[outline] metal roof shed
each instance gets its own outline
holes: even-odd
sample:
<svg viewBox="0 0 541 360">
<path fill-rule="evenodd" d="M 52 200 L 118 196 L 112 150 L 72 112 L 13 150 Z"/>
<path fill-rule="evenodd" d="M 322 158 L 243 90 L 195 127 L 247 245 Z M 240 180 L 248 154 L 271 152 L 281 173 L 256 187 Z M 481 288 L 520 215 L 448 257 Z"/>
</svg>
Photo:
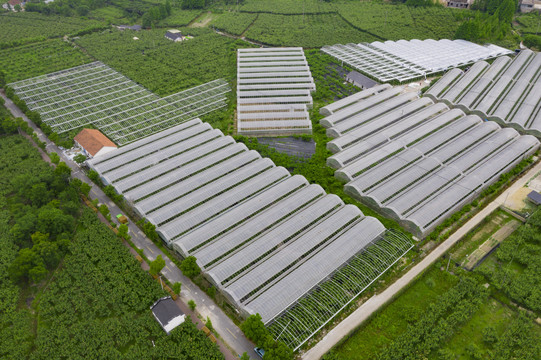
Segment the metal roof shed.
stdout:
<svg viewBox="0 0 541 360">
<path fill-rule="evenodd" d="M 152 311 L 154 316 L 164 330 L 168 334 L 175 328 L 181 324 L 185 321 L 185 315 L 175 303 L 170 296 L 158 299 L 150 308 Z"/>
</svg>

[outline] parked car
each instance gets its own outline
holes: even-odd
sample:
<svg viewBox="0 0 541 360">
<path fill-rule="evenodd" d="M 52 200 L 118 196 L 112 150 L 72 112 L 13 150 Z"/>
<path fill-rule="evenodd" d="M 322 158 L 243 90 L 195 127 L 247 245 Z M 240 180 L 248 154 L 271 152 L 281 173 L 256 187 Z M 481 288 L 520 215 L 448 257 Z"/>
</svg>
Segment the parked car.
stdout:
<svg viewBox="0 0 541 360">
<path fill-rule="evenodd" d="M 258 356 L 260 356 L 262 359 L 265 353 L 264 349 L 257 347 L 255 348 L 254 349 L 254 350 Z"/>
</svg>

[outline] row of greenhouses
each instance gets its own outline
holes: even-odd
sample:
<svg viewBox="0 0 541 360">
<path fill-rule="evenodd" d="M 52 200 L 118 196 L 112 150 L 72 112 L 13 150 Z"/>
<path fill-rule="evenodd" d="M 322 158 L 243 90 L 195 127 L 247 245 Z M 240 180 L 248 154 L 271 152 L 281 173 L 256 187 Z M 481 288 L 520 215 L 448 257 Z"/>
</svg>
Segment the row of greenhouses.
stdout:
<svg viewBox="0 0 541 360">
<path fill-rule="evenodd" d="M 302 48 L 251 48 L 237 50 L 237 132 L 242 135 L 275 135 L 298 134 L 310 134 L 312 127 L 308 112 L 308 108 L 312 106 L 311 92 L 315 91 L 315 85 Z"/>
<path fill-rule="evenodd" d="M 89 161 L 89 166 L 99 173 L 104 183 L 113 185 L 141 215 L 154 224 L 163 241 L 184 257 L 195 256 L 206 277 L 245 315 L 258 313 L 276 337 L 275 329 L 282 328 L 281 338 L 296 349 L 314 334 L 337 313 L 406 253 L 413 245 L 400 233 L 389 233 L 377 219 L 365 216 L 358 207 L 347 205 L 336 195 L 327 194 L 319 185 L 311 184 L 302 176 L 294 175 L 227 136 L 197 118 L 122 147 Z M 338 288 L 334 277 L 351 271 L 363 274 Z M 314 295 L 328 287 L 332 289 L 335 300 Z M 286 321 L 290 309 L 304 314 Z M 326 304 L 330 301 L 336 302 L 332 309 Z"/>
<path fill-rule="evenodd" d="M 404 227 L 418 236 L 424 237 L 447 218 L 474 199 L 504 173 L 510 170 L 522 160 L 532 155 L 539 147 L 539 141 L 531 135 L 521 136 L 516 130 L 509 128 L 502 129 L 497 123 L 483 120 L 475 115 L 466 115 L 461 109 L 451 109 L 443 103 L 435 103 L 428 98 L 420 98 L 415 94 L 403 92 L 403 88 L 382 85 L 351 96 L 321 109 L 322 114 L 327 115 L 320 123 L 327 128 L 327 134 L 335 139 L 329 142 L 327 148 L 336 154 L 328 158 L 328 165 L 337 169 L 334 176 L 346 183 L 344 191 L 389 217 L 397 220 Z"/>
<path fill-rule="evenodd" d="M 229 85 L 224 80 L 217 80 L 162 98 L 154 94 L 101 62 L 95 62 L 85 65 L 9 84 L 20 99 L 24 100 L 30 109 L 39 113 L 43 121 L 58 134 L 90 125 L 98 128 L 111 139 L 120 145 L 126 144 L 151 134 L 226 106 L 226 93 L 230 91 Z"/>
<path fill-rule="evenodd" d="M 463 40 L 434 40 L 430 39 L 424 40 L 414 40 L 408 41 L 404 40 L 341 45 L 324 46 L 321 50 L 342 62 L 364 73 L 380 82 L 389 82 L 393 81 L 404 82 L 409 81 L 447 70 L 451 68 L 463 66 L 481 60 L 493 58 L 511 53 L 511 51 L 491 44 L 484 46 L 479 45 Z"/>
<path fill-rule="evenodd" d="M 513 59 L 507 57 L 500 57 L 491 64 L 484 61 L 477 62 L 466 72 L 459 69 L 454 69 L 445 74 L 440 80 L 427 91 L 426 95 L 437 101 L 442 101 L 448 104 L 497 122 L 505 126 L 510 126 L 522 131 L 541 137 L 541 54 L 528 50 L 524 50 Z"/>
</svg>

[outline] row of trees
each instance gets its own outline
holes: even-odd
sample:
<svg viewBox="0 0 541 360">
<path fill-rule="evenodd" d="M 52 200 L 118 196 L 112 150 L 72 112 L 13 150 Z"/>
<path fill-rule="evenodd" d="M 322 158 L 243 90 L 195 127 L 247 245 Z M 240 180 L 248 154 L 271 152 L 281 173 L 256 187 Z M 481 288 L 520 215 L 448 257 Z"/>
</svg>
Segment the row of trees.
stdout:
<svg viewBox="0 0 541 360">
<path fill-rule="evenodd" d="M 537 312 L 541 312 L 541 211 L 539 210 L 528 218 L 527 224 L 522 226 L 500 245 L 495 255 L 500 265 L 496 268 L 486 265 L 481 266 L 477 270 L 493 283 L 496 288 L 502 291 L 514 301 L 531 310 Z M 517 265 L 521 271 L 516 271 Z"/>
<path fill-rule="evenodd" d="M 161 4 L 153 7 L 146 12 L 142 17 L 142 26 L 145 28 L 150 28 L 161 20 L 162 20 L 171 15 L 171 9 L 172 11 L 170 0 L 165 0 L 165 4 Z"/>
<path fill-rule="evenodd" d="M 473 41 L 479 41 L 484 39 L 489 40 L 501 40 L 510 33 L 512 20 L 517 8 L 517 2 L 514 0 L 482 0 L 476 2 L 472 8 L 484 11 L 484 13 L 475 12 L 474 16 L 462 23 L 455 33 L 455 38 L 458 38 Z"/>
<path fill-rule="evenodd" d="M 250 316 L 239 326 L 246 336 L 260 347 L 264 349 L 265 353 L 262 360 L 293 360 L 293 352 L 283 342 L 275 341 L 263 324 L 261 316 L 258 314 Z"/>
</svg>

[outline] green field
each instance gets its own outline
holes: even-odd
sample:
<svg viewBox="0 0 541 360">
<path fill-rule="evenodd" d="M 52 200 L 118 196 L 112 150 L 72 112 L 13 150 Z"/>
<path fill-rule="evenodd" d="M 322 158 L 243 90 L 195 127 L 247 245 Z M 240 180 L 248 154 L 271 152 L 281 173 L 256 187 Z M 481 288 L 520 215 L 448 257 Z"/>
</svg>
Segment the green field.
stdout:
<svg viewBox="0 0 541 360">
<path fill-rule="evenodd" d="M 240 11 L 247 12 L 264 12 L 280 14 L 298 14 L 309 13 L 313 14 L 318 13 L 326 13 L 335 11 L 335 6 L 333 2 L 329 2 L 317 0 L 305 0 L 301 1 L 295 0 L 245 0 L 240 8 Z"/>
<path fill-rule="evenodd" d="M 38 13 L 26 12 L 20 13 L 11 13 L 0 15 L 0 48 L 19 42 L 27 40 L 36 40 L 54 37 L 60 37 L 64 35 L 75 34 L 83 30 L 98 27 L 106 25 L 102 22 L 91 20 L 87 20 L 50 15 L 43 15 Z"/>
<path fill-rule="evenodd" d="M 192 21 L 198 17 L 204 11 L 200 10 L 183 10 L 179 8 L 173 8 L 170 16 L 160 21 L 158 25 L 161 27 L 172 26 L 186 26 Z"/>
<path fill-rule="evenodd" d="M 414 39 L 437 39 L 448 38 L 452 39 L 462 19 L 469 11 L 451 9 L 440 7 L 416 8 L 404 5 L 390 4 L 363 1 L 359 3 L 351 2 L 340 4 L 337 8 L 339 13 L 354 26 L 369 32 L 385 40 Z"/>
<path fill-rule="evenodd" d="M 526 14 L 523 14 L 516 16 L 515 20 L 518 25 L 518 29 L 521 33 L 526 34 L 541 34 L 541 15 L 534 12 Z"/>
<path fill-rule="evenodd" d="M 378 39 L 364 32 L 358 30 L 352 27 L 348 24 L 337 14 L 312 15 L 275 15 L 262 13 L 254 23 L 246 32 L 246 38 L 267 44 L 277 46 L 301 46 L 307 48 L 314 48 L 336 43 L 363 42 L 371 42 Z"/>
<path fill-rule="evenodd" d="M 6 74 L 6 82 L 8 83 L 41 75 L 73 67 L 94 61 L 75 47 L 60 39 L 53 39 L 42 42 L 8 49 L 0 50 L 0 70 L 4 70 Z"/>
<path fill-rule="evenodd" d="M 258 16 L 258 14 L 236 12 L 225 12 L 225 13 L 218 15 L 218 17 L 212 21 L 211 25 L 219 30 L 227 32 L 227 33 L 239 36 L 243 34 L 246 29 L 254 22 Z"/>
<path fill-rule="evenodd" d="M 96 33 L 81 37 L 75 42 L 87 50 L 90 55 L 103 62 L 155 93 L 163 96 L 171 94 L 220 78 L 231 80 L 236 76 L 236 49 L 240 47 L 249 47 L 247 43 L 219 35 L 207 28 L 200 29 L 190 28 L 178 28 L 185 33 L 195 37 L 180 43 L 176 43 L 164 38 L 166 29 L 159 29 L 137 32 L 138 40 L 133 40 L 134 32 L 113 30 L 106 33 Z"/>
<path fill-rule="evenodd" d="M 249 0 L 244 3 L 239 12 L 225 12 L 211 24 L 231 34 L 240 35 L 247 29 L 246 36 L 253 40 L 276 46 L 300 46 L 312 48 L 339 43 L 356 42 L 370 42 L 378 40 L 419 39 L 432 39 L 453 38 L 456 31 L 462 20 L 471 13 L 467 10 L 459 10 L 440 7 L 415 7 L 371 1 L 346 1 L 334 2 L 281 0 L 277 1 L 261 0 Z"/>
<path fill-rule="evenodd" d="M 536 317 L 532 312 L 539 314 L 540 276 L 540 255 L 541 213 L 539 210 L 529 221 L 504 241 L 499 249 L 494 253 L 472 274 L 452 265 L 446 273 L 447 262 L 443 259 L 410 286 L 391 303 L 385 307 L 325 356 L 325 360 L 344 359 L 487 359 L 538 359 L 541 355 L 541 326 L 532 320 Z M 520 310 L 518 306 L 526 308 L 529 312 Z M 458 249 L 464 248 L 464 244 L 459 244 Z"/>
</svg>

